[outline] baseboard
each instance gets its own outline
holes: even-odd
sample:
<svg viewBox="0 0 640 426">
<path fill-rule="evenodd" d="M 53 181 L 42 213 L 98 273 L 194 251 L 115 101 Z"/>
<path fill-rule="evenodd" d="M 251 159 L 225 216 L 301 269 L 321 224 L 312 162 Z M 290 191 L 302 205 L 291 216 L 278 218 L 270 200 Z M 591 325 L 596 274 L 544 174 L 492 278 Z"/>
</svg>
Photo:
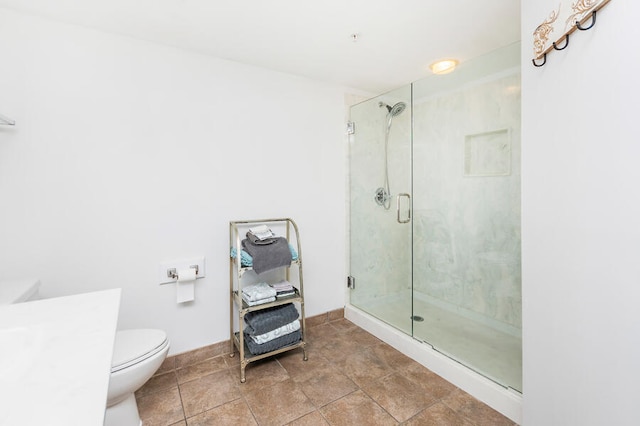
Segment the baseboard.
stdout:
<svg viewBox="0 0 640 426">
<path fill-rule="evenodd" d="M 230 353 L 230 340 L 226 340 L 181 353 L 168 356 L 155 374 L 161 374 L 176 369 L 201 362 L 207 359 Z M 342 308 L 305 318 L 305 327 L 313 327 L 343 318 L 344 318 L 344 308 Z"/>
</svg>

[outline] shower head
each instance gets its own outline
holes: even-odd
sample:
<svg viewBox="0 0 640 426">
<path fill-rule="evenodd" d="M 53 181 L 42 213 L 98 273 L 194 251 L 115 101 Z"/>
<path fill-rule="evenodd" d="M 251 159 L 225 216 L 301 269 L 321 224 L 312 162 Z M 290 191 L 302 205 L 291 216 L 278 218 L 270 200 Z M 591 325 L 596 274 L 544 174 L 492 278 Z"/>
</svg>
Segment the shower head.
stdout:
<svg viewBox="0 0 640 426">
<path fill-rule="evenodd" d="M 399 102 L 391 106 L 382 102 L 379 102 L 379 107 L 386 107 L 388 111 L 388 114 L 393 117 L 397 116 L 402 113 L 405 109 L 407 104 L 403 102 Z"/>
</svg>

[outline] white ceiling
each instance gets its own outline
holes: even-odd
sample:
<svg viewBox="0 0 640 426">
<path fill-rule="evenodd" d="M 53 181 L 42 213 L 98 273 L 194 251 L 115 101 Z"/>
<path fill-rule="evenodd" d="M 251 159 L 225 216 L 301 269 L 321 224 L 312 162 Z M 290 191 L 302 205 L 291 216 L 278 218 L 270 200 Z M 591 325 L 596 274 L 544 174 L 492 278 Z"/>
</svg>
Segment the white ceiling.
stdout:
<svg viewBox="0 0 640 426">
<path fill-rule="evenodd" d="M 464 61 L 520 39 L 520 0 L 510 0 L 240 0 L 0 0 L 0 6 L 94 28 L 191 50 L 217 57 L 343 85 L 377 94 L 385 92 L 424 77 L 431 62 L 444 57 L 454 57 Z M 357 34 L 357 41 L 353 41 L 352 34 Z"/>
</svg>

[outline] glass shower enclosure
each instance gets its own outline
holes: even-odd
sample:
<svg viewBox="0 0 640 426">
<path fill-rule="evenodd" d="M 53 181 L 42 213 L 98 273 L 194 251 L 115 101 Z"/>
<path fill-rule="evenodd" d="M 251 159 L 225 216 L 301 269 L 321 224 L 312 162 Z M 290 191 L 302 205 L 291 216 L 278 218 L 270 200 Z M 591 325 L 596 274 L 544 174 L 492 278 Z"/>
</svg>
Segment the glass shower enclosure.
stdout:
<svg viewBox="0 0 640 426">
<path fill-rule="evenodd" d="M 350 274 L 355 285 L 350 294 L 351 305 L 408 334 L 501 385 L 521 391 L 521 352 L 520 152 L 520 44 L 513 44 L 462 64 L 452 74 L 432 76 L 351 107 L 350 117 L 356 131 L 350 137 Z"/>
</svg>

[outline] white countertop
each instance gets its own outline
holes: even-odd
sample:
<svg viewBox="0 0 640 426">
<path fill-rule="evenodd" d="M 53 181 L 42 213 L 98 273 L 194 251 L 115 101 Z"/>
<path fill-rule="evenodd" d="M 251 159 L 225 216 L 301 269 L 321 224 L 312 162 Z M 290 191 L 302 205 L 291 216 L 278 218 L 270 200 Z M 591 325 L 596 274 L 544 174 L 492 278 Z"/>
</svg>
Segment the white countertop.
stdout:
<svg viewBox="0 0 640 426">
<path fill-rule="evenodd" d="M 56 298 L 39 300 L 0 307 L 0 426 L 64 426 L 103 426 L 111 364 L 121 293 L 120 289 L 103 291 Z"/>
</svg>

